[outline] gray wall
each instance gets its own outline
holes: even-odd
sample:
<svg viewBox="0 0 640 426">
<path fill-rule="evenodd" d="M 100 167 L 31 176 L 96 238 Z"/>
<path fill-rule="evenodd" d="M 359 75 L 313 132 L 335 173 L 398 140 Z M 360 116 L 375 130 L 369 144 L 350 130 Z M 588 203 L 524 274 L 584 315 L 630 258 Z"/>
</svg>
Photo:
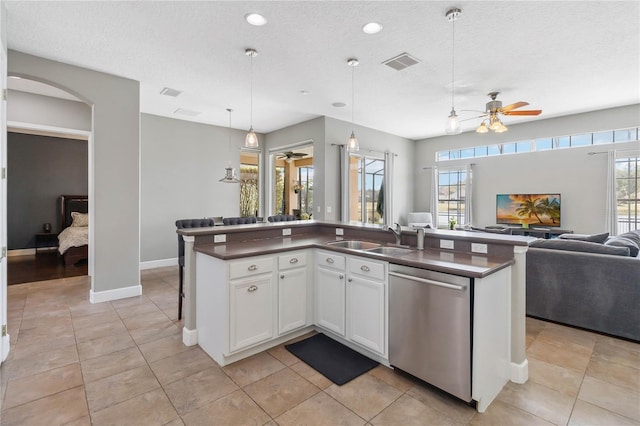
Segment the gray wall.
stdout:
<svg viewBox="0 0 640 426">
<path fill-rule="evenodd" d="M 229 132 L 228 128 L 173 119 L 141 113 L 141 213 L 140 220 L 141 262 L 177 258 L 177 239 L 175 221 L 181 219 L 239 215 L 239 185 L 218 182 L 224 175 L 224 169 L 230 163 L 239 172 L 240 149 L 244 142 L 246 130 L 231 129 L 231 144 L 229 144 Z M 263 135 L 258 135 L 261 143 L 265 140 Z"/>
<path fill-rule="evenodd" d="M 8 90 L 7 115 L 7 121 L 12 122 L 27 123 L 55 127 L 70 129 L 89 131 L 91 130 L 91 108 L 86 104 L 81 102 L 45 96 L 13 90 Z"/>
<path fill-rule="evenodd" d="M 607 155 L 587 155 L 592 151 L 605 152 L 611 149 L 640 149 L 639 142 L 626 143 L 544 151 L 538 152 L 440 162 L 439 168 L 472 162 L 476 164 L 474 174 L 475 189 L 474 196 L 474 226 L 495 225 L 495 197 L 497 193 L 562 193 L 562 228 L 581 233 L 594 233 L 604 231 L 607 169 Z M 414 188 L 417 209 L 430 211 L 429 193 L 431 184 L 430 171 L 422 169 L 436 164 L 435 152 L 447 149 L 521 141 L 533 139 L 640 126 L 640 105 L 629 106 L 536 121 L 508 126 L 510 130 L 501 134 L 492 133 L 480 134 L 469 132 L 454 136 L 447 136 L 422 140 L 416 143 L 415 169 L 417 178 Z"/>
<path fill-rule="evenodd" d="M 88 193 L 88 147 L 86 141 L 15 133 L 8 133 L 7 146 L 7 209 L 8 249 L 21 249 L 35 247 L 35 233 L 42 232 L 43 223 L 52 223 L 52 232 L 60 232 L 59 210 L 59 196 L 63 194 L 72 195 L 84 195 Z"/>
<path fill-rule="evenodd" d="M 8 51 L 8 74 L 28 78 L 49 84 L 72 93 L 92 107 L 92 139 L 89 149 L 89 187 L 91 220 L 90 231 L 90 272 L 92 276 L 92 292 L 100 292 L 140 285 L 139 261 L 140 257 L 140 192 L 139 188 L 140 158 L 140 122 L 139 82 L 132 80 L 48 60 L 16 51 Z"/>
</svg>

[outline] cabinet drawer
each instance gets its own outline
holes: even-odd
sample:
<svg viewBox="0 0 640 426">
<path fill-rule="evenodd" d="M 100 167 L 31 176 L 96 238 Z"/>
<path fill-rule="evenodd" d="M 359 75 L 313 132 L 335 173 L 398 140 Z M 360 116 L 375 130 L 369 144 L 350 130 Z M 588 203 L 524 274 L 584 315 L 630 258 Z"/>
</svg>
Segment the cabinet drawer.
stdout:
<svg viewBox="0 0 640 426">
<path fill-rule="evenodd" d="M 330 252 L 318 251 L 316 258 L 317 262 L 317 266 L 321 266 L 337 270 L 345 271 L 346 260 L 344 256 L 338 255 Z"/>
<path fill-rule="evenodd" d="M 292 254 L 282 255 L 278 257 L 278 269 L 283 270 L 300 267 L 303 267 L 307 265 L 307 254 L 302 252 L 298 252 Z"/>
<path fill-rule="evenodd" d="M 386 281 L 386 271 L 385 264 L 373 261 L 356 258 L 350 258 L 349 269 L 349 273 L 381 281 Z"/>
<path fill-rule="evenodd" d="M 240 261 L 229 264 L 229 271 L 230 279 L 233 279 L 267 273 L 271 272 L 273 269 L 273 263 L 272 258 L 264 258 L 262 259 L 253 259 L 245 261 Z"/>
</svg>

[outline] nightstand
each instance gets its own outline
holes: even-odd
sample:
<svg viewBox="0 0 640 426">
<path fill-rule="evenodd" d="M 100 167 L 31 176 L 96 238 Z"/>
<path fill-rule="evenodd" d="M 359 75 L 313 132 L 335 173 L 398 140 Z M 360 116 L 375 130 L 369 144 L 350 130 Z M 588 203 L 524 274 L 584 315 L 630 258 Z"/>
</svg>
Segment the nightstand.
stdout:
<svg viewBox="0 0 640 426">
<path fill-rule="evenodd" d="M 58 233 L 35 233 L 35 251 L 37 255 L 39 248 L 52 248 L 58 247 Z"/>
</svg>

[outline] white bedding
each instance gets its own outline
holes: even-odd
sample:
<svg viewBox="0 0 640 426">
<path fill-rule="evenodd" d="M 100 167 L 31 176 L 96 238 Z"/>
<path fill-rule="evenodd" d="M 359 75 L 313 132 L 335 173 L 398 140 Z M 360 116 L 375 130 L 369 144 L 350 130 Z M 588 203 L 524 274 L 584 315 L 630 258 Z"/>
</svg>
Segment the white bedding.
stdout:
<svg viewBox="0 0 640 426">
<path fill-rule="evenodd" d="M 59 241 L 59 253 L 64 254 L 68 248 L 73 247 L 79 247 L 88 244 L 88 226 L 83 226 L 81 227 L 67 227 L 60 233 L 58 237 Z"/>
</svg>

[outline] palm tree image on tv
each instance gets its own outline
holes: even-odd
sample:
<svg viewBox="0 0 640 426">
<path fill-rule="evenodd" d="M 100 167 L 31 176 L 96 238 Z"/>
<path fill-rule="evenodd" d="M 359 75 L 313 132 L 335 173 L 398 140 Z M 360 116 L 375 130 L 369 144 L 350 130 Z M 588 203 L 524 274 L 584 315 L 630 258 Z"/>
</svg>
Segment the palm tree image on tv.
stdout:
<svg viewBox="0 0 640 426">
<path fill-rule="evenodd" d="M 560 198 L 560 194 L 497 194 L 497 223 L 502 224 L 519 224 L 551 226 L 560 226 L 561 209 Z"/>
</svg>

